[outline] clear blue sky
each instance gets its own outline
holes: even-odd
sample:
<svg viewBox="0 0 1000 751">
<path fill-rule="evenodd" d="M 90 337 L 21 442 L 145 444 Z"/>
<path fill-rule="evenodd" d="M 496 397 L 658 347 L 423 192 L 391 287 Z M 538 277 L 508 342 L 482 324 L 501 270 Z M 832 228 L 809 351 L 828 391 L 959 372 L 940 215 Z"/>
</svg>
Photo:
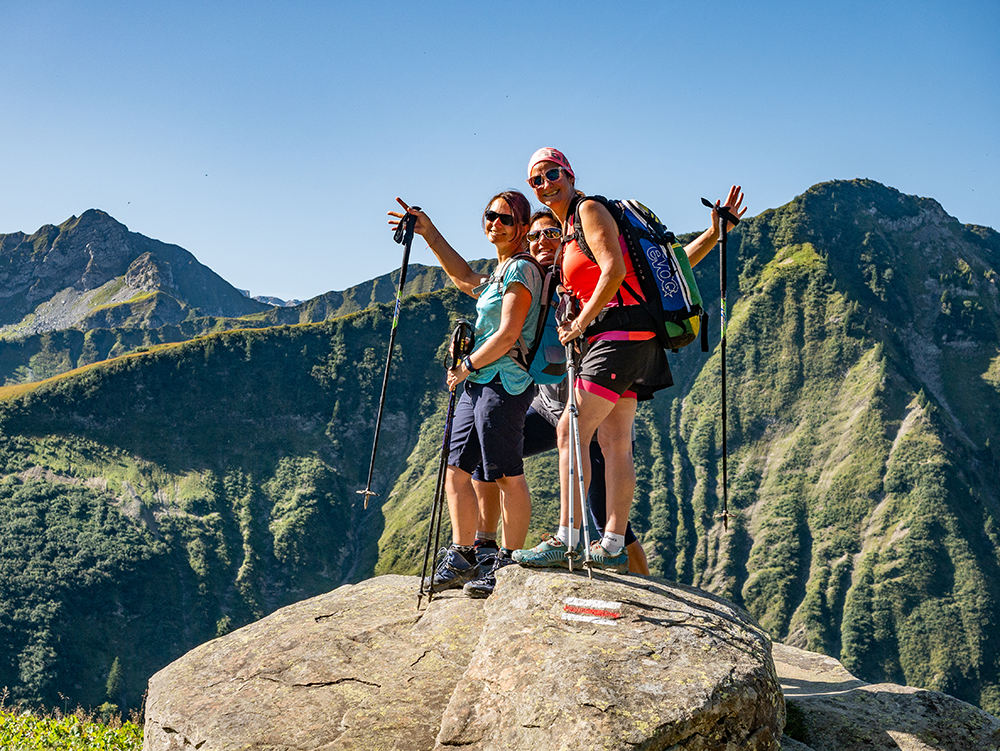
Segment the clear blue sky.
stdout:
<svg viewBox="0 0 1000 751">
<path fill-rule="evenodd" d="M 699 197 L 720 198 L 734 181 L 744 185 L 750 216 L 786 203 L 820 181 L 865 177 L 939 202 L 960 221 L 999 228 L 1000 1 L 773 2 L 350 2 L 0 0 L 0 141 L 3 159 L 0 187 L 0 233 L 31 232 L 92 208 L 103 209 L 136 232 L 184 247 L 237 287 L 285 298 L 307 298 L 397 269 L 402 255 L 384 223 L 396 195 L 423 206 L 467 259 L 491 255 L 478 223 L 485 202 L 497 189 L 523 188 L 527 158 L 539 146 L 555 146 L 568 154 L 584 191 L 643 200 L 679 233 L 704 228 L 709 220 Z M 433 255 L 417 239 L 411 261 L 434 264 Z"/>
</svg>

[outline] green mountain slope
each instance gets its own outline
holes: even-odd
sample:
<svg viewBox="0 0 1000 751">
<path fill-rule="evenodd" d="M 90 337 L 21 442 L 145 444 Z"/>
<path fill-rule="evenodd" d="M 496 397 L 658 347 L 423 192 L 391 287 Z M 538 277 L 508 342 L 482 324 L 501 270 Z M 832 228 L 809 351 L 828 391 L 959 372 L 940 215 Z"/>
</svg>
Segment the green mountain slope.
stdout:
<svg viewBox="0 0 1000 751">
<path fill-rule="evenodd" d="M 60 692 L 86 704 L 101 703 L 109 667 L 119 658 L 127 703 L 137 705 L 149 675 L 195 645 L 299 599 L 369 575 L 375 565 L 382 522 L 376 502 L 365 512 L 356 491 L 364 486 L 392 308 L 383 306 L 328 323 L 222 333 L 102 363 L 41 383 L 5 388 L 0 403 L 0 542 L 0 579 L 11 584 L 0 593 L 0 686 L 10 686 L 15 697 L 58 704 Z M 454 321 L 473 307 L 453 288 L 429 297 L 409 298 L 404 306 L 383 427 L 374 490 L 384 493 L 401 470 L 424 421 L 443 398 L 443 347 Z"/>
<path fill-rule="evenodd" d="M 0 336 L 0 382 L 7 384 L 25 383 L 49 378 L 64 372 L 159 344 L 187 341 L 196 337 L 228 330 L 320 322 L 359 311 L 377 304 L 394 302 L 400 273 L 396 271 L 342 291 L 328 292 L 294 307 L 276 307 L 249 300 L 251 309 L 239 308 L 246 315 L 232 316 L 204 315 L 187 303 L 161 291 L 136 293 L 122 304 L 98 304 L 121 289 L 127 289 L 124 277 L 114 280 L 84 299 L 80 315 L 72 320 L 63 319 L 56 329 L 23 335 Z M 421 294 L 452 286 L 441 268 L 410 263 L 403 295 Z M 487 259 L 469 262 L 473 268 L 483 271 L 491 264 Z M 48 308 L 61 307 L 63 297 L 72 297 L 64 291 Z M 12 330 L 23 331 L 23 326 Z M 154 242 L 136 235 L 144 241 Z"/>
<path fill-rule="evenodd" d="M 673 456 L 674 478 L 668 477 L 667 525 L 653 537 L 674 542 L 662 563 L 663 571 L 741 601 L 778 639 L 838 656 L 850 670 L 871 681 L 888 680 L 939 689 L 1000 712 L 1000 653 L 988 638 L 1000 613 L 997 518 L 1000 507 L 996 415 L 1000 413 L 1000 396 L 990 375 L 1000 337 L 997 290 L 1000 243 L 992 230 L 960 225 L 931 200 L 905 196 L 868 180 L 818 185 L 792 203 L 746 222 L 739 233 L 738 299 L 730 332 L 730 433 L 731 503 L 742 512 L 727 535 L 712 516 L 718 512 L 718 364 L 710 361 L 672 416 L 678 430 L 665 432 L 664 456 Z"/>
<path fill-rule="evenodd" d="M 749 609 L 775 638 L 836 656 L 860 677 L 936 688 L 1000 713 L 1000 650 L 992 639 L 1000 609 L 1000 491 L 996 415 L 1000 414 L 1000 312 L 997 293 L 1000 237 L 991 229 L 960 225 L 931 200 L 907 196 L 868 180 L 819 184 L 787 205 L 744 221 L 731 236 L 729 360 L 729 530 L 722 527 L 719 357 L 688 348 L 671 359 L 677 385 L 638 410 L 636 459 L 638 483 L 632 520 L 656 573 L 723 594 Z M 405 301 L 372 503 L 366 513 L 356 493 L 365 480 L 391 310 L 387 304 L 329 322 L 220 333 L 95 365 L 45 382 L 9 386 L 0 393 L 0 578 L 13 582 L 0 605 L 0 680 L 22 697 L 53 701 L 57 690 L 85 703 L 101 703 L 110 666 L 117 657 L 125 672 L 126 700 L 135 704 L 150 673 L 193 645 L 291 601 L 382 571 L 419 571 L 444 422 L 443 348 L 456 317 L 473 315 L 471 300 L 448 289 Z M 533 540 L 553 524 L 557 511 L 554 458 L 542 456 L 526 464 L 533 495 Z M 696 269 L 718 339 L 717 257 L 713 255 Z"/>
</svg>

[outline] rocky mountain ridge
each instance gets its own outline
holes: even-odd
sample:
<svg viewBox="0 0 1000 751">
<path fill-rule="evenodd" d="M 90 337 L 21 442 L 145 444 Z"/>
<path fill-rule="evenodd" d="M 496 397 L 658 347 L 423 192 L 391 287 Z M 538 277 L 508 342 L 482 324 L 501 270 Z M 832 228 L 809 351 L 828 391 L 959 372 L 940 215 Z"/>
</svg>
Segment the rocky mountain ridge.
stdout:
<svg viewBox="0 0 1000 751">
<path fill-rule="evenodd" d="M 321 322 L 396 299 L 399 270 L 342 291 L 332 291 L 303 302 L 264 297 L 250 298 L 198 263 L 188 251 L 133 233 L 103 211 L 91 210 L 58 226 L 48 225 L 32 235 L 17 233 L 0 236 L 0 279 L 9 285 L 0 292 L 0 383 L 24 383 L 43 379 L 156 344 L 180 342 L 221 330 Z M 410 264 L 404 295 L 432 292 L 451 284 L 440 268 Z M 476 270 L 485 270 L 492 262 L 478 259 L 470 263 Z"/>
<path fill-rule="evenodd" d="M 87 329 L 129 325 L 150 328 L 181 322 L 190 315 L 239 317 L 268 310 L 271 306 L 249 299 L 183 249 L 134 233 L 102 211 L 92 209 L 57 226 L 48 224 L 29 236 L 22 232 L 0 235 L 0 337 L 23 336 L 71 328 Z"/>
</svg>

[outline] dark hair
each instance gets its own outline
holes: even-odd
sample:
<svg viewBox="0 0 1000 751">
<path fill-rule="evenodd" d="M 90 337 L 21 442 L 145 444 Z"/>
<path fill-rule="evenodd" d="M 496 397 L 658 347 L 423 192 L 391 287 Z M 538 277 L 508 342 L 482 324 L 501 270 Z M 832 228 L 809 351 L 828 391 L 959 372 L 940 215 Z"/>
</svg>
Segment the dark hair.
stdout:
<svg viewBox="0 0 1000 751">
<path fill-rule="evenodd" d="M 527 198 L 520 192 L 516 190 L 507 190 L 499 193 L 492 197 L 487 203 L 482 215 L 482 224 L 484 231 L 486 228 L 486 220 L 485 216 L 490 207 L 496 200 L 501 199 L 507 203 L 516 222 L 526 228 L 529 224 L 529 217 L 531 212 L 531 208 Z"/>
<path fill-rule="evenodd" d="M 545 207 L 532 213 L 528 222 L 529 227 L 533 225 L 537 220 L 546 219 L 553 221 L 557 226 L 561 223 L 549 208 Z"/>
</svg>

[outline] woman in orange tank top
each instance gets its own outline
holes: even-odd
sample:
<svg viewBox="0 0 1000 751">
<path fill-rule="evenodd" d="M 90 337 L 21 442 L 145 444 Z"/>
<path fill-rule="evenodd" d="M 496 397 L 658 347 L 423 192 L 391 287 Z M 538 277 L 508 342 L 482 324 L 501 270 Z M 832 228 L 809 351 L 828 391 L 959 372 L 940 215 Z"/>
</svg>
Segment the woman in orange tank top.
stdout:
<svg viewBox="0 0 1000 751">
<path fill-rule="evenodd" d="M 563 225 L 566 248 L 562 266 L 564 284 L 579 305 L 579 311 L 559 326 L 560 338 L 564 345 L 584 337 L 588 345 L 575 382 L 580 441 L 587 446 L 600 426 L 598 440 L 605 459 L 607 483 L 607 507 L 604 539 L 593 542 L 589 553 L 595 565 L 611 571 L 627 571 L 627 556 L 623 549 L 624 535 L 635 487 L 635 472 L 631 446 L 633 424 L 638 398 L 651 398 L 653 392 L 672 385 L 665 355 L 641 306 L 621 287 L 631 270 L 616 223 L 604 205 L 576 190 L 575 175 L 565 155 L 554 148 L 539 149 L 529 161 L 528 181 L 540 202 L 550 208 Z M 561 505 L 559 530 L 533 549 L 515 551 L 513 559 L 524 566 L 566 567 L 566 554 L 572 547 L 580 555 L 579 528 L 569 529 L 569 504 L 573 502 L 575 527 L 582 519 L 581 502 L 568 476 L 569 454 L 569 415 L 565 412 L 557 427 Z M 717 211 L 713 210 L 712 227 L 684 248 L 693 267 L 715 246 L 719 236 Z M 738 218 L 746 212 L 739 186 L 731 187 L 726 204 Z M 584 485 L 590 485 L 590 466 L 588 452 L 583 452 Z M 582 231 L 593 257 L 585 255 L 576 239 Z M 577 213 L 582 227 L 574 227 Z"/>
</svg>

